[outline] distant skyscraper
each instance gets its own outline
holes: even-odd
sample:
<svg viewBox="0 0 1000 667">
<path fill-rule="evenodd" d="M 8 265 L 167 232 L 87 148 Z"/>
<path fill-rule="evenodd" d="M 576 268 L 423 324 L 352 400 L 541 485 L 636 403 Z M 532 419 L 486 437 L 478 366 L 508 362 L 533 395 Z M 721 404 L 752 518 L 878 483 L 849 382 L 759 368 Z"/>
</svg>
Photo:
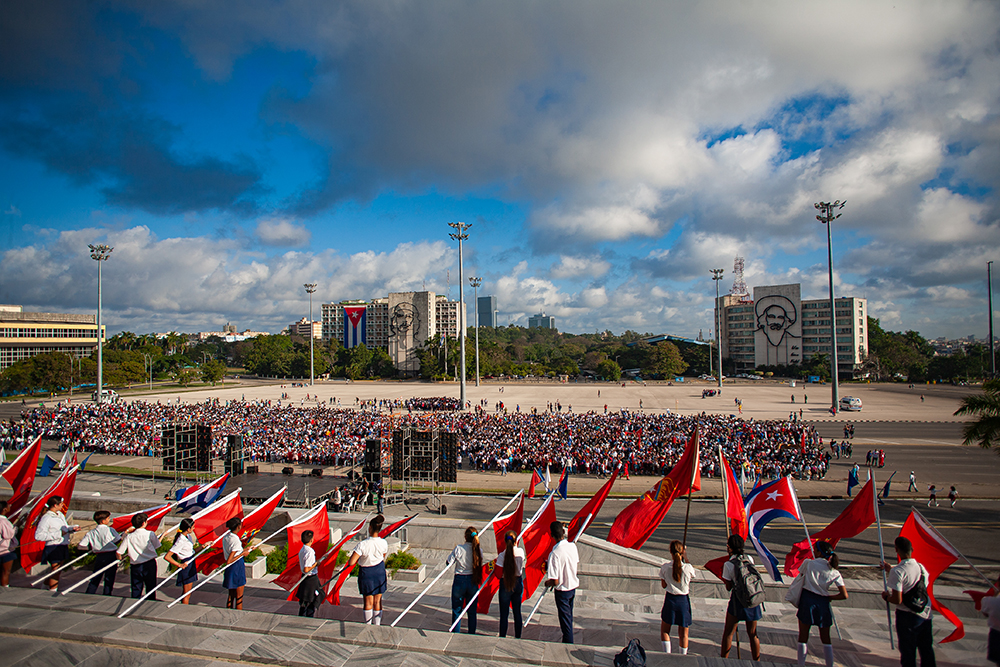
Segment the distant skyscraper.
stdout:
<svg viewBox="0 0 1000 667">
<path fill-rule="evenodd" d="M 537 328 L 556 329 L 554 316 L 547 316 L 542 312 L 528 318 L 528 328 Z"/>
<path fill-rule="evenodd" d="M 479 296 L 477 305 L 479 326 L 484 327 L 497 327 L 497 301 L 495 296 Z"/>
</svg>

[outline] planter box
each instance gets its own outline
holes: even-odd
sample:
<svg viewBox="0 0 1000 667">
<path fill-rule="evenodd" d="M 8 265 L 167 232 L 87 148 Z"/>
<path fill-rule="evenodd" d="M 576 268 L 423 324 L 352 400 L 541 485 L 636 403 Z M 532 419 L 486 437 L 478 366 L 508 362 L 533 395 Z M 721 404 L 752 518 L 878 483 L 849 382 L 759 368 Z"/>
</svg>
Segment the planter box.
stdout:
<svg viewBox="0 0 1000 667">
<path fill-rule="evenodd" d="M 249 580 L 252 579 L 259 579 L 264 577 L 266 573 L 266 557 L 259 557 L 252 563 L 245 563 L 246 578 Z"/>
<path fill-rule="evenodd" d="M 394 580 L 411 582 L 422 583 L 426 577 L 426 564 L 422 564 L 417 570 L 406 570 L 400 568 L 393 577 Z"/>
</svg>

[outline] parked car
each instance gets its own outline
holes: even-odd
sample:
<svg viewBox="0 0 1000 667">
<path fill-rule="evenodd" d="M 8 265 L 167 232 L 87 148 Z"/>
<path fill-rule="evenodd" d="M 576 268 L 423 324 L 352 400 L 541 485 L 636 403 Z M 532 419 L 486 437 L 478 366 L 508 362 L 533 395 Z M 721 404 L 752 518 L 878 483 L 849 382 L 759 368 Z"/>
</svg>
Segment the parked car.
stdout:
<svg viewBox="0 0 1000 667">
<path fill-rule="evenodd" d="M 101 391 L 102 399 L 102 403 L 110 402 L 114 402 L 118 400 L 119 396 L 116 391 L 109 389 L 104 389 Z M 92 400 L 97 403 L 98 397 L 98 392 L 95 390 L 92 394 Z"/>
<path fill-rule="evenodd" d="M 860 398 L 849 396 L 845 396 L 840 399 L 840 409 L 846 411 L 861 411 L 863 406 Z"/>
</svg>

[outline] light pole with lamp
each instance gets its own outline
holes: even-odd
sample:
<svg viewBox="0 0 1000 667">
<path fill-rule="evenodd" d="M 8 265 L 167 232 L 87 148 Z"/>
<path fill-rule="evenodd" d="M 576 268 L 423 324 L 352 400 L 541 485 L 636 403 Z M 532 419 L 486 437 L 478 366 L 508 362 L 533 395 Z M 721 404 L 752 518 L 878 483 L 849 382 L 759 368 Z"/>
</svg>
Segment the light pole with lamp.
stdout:
<svg viewBox="0 0 1000 667">
<path fill-rule="evenodd" d="M 152 389 L 152 380 L 153 360 L 151 355 L 146 353 L 142 354 L 145 364 L 148 368 L 149 386 L 150 392 Z"/>
<path fill-rule="evenodd" d="M 304 288 L 309 295 L 309 329 L 310 351 L 310 386 L 314 386 L 314 345 L 312 299 L 312 295 L 316 290 L 317 284 L 313 283 L 314 284 L 304 284 Z"/>
<path fill-rule="evenodd" d="M 839 381 L 836 330 L 836 318 L 833 269 L 832 238 L 832 222 L 843 214 L 833 212 L 843 208 L 846 202 L 838 200 L 832 203 L 826 202 L 815 203 L 813 207 L 822 213 L 815 218 L 827 227 L 829 287 L 831 314 L 831 368 L 832 400 L 831 413 L 836 414 L 839 409 Z"/>
<path fill-rule="evenodd" d="M 475 324 L 476 336 L 475 340 L 476 382 L 476 387 L 480 386 L 479 348 L 479 324 L 478 301 L 478 288 L 482 283 L 481 277 L 470 277 L 470 283 L 474 288 L 475 318 Z"/>
<path fill-rule="evenodd" d="M 460 297 L 458 318 L 459 322 L 460 350 L 460 363 L 461 367 L 460 382 L 460 399 L 461 403 L 460 410 L 464 411 L 466 402 L 466 367 L 465 344 L 465 324 L 464 319 L 465 311 L 463 265 L 463 241 L 469 239 L 466 231 L 471 227 L 471 223 L 455 222 L 447 224 L 457 231 L 448 235 L 459 242 L 459 283 Z"/>
<path fill-rule="evenodd" d="M 105 244 L 89 244 L 88 246 L 91 252 L 91 258 L 98 262 L 98 299 L 97 322 L 98 351 L 97 370 L 97 401 L 98 405 L 103 404 L 103 334 L 101 326 L 102 314 L 102 262 L 107 260 L 114 248 Z"/>
<path fill-rule="evenodd" d="M 989 332 L 989 345 L 991 361 L 990 366 L 990 374 L 991 378 L 996 378 L 996 373 L 994 347 L 993 309 L 992 296 L 992 290 L 991 267 L 993 261 L 987 261 L 988 288 Z"/>
<path fill-rule="evenodd" d="M 718 371 L 718 380 L 717 385 L 721 393 L 722 383 L 722 363 L 721 340 L 721 311 L 719 303 L 719 282 L 723 279 L 724 269 L 711 269 L 712 278 L 715 283 L 716 292 L 715 307 L 715 326 L 716 330 L 715 335 L 717 349 Z"/>
</svg>

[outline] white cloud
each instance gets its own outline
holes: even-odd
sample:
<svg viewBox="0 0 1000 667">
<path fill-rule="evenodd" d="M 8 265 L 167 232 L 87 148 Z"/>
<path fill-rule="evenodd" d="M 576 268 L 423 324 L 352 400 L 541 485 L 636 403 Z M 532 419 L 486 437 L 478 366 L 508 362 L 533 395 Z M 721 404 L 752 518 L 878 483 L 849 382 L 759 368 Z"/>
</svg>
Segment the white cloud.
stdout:
<svg viewBox="0 0 1000 667">
<path fill-rule="evenodd" d="M 259 222 L 256 229 L 256 235 L 262 244 L 268 246 L 291 247 L 300 247 L 307 246 L 311 239 L 311 232 L 303 225 L 283 218 L 264 219 Z"/>
<path fill-rule="evenodd" d="M 552 277 L 556 279 L 565 279 L 588 278 L 593 279 L 600 278 L 607 274 L 611 267 L 611 263 L 598 257 L 585 257 L 561 256 L 559 264 L 553 267 L 551 271 Z"/>
</svg>

